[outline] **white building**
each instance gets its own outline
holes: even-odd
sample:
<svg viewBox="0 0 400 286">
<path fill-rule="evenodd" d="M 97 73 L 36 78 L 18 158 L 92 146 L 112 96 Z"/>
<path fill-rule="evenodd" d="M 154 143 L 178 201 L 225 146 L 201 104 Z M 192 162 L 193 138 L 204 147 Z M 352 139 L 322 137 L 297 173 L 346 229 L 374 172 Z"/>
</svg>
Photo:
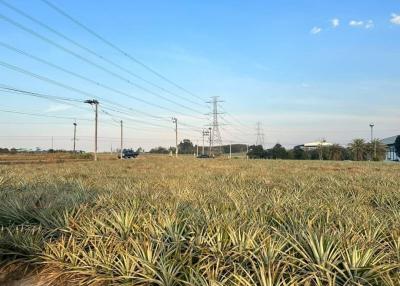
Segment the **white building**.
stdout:
<svg viewBox="0 0 400 286">
<path fill-rule="evenodd" d="M 381 142 L 387 146 L 386 156 L 386 160 L 393 161 L 399 161 L 400 159 L 400 157 L 397 156 L 395 148 L 395 144 L 394 146 L 396 140 L 400 135 L 396 136 L 394 136 L 383 139 Z"/>
<path fill-rule="evenodd" d="M 304 150 L 312 150 L 317 149 L 323 147 L 329 147 L 333 145 L 332 143 L 327 142 L 325 140 L 321 141 L 318 141 L 314 142 L 306 143 L 300 146 L 304 148 Z"/>
</svg>

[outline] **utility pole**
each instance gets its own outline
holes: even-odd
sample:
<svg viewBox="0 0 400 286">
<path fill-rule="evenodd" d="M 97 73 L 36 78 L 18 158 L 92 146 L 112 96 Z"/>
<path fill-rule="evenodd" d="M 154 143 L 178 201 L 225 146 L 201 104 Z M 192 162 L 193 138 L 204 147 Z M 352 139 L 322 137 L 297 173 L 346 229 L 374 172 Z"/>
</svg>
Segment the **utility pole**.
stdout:
<svg viewBox="0 0 400 286">
<path fill-rule="evenodd" d="M 73 123 L 74 127 L 74 131 L 73 144 L 73 151 L 75 154 L 76 150 L 76 133 L 77 123 L 75 122 Z"/>
<path fill-rule="evenodd" d="M 94 100 L 87 100 L 83 102 L 88 104 L 96 106 L 95 107 L 95 144 L 94 157 L 94 161 L 97 161 L 97 157 L 98 141 L 98 107 L 99 103 L 97 100 L 93 99 Z"/>
<path fill-rule="evenodd" d="M 54 138 L 52 135 L 51 140 L 51 148 L 54 152 Z"/>
<path fill-rule="evenodd" d="M 196 155 L 198 158 L 199 152 L 199 150 L 198 141 L 197 139 L 196 150 Z"/>
<path fill-rule="evenodd" d="M 209 131 L 206 130 L 204 129 L 203 128 L 202 135 L 203 142 L 202 147 L 202 155 L 206 154 L 205 153 L 205 141 L 204 137 L 209 135 Z"/>
<path fill-rule="evenodd" d="M 209 155 L 211 158 L 212 144 L 212 131 L 211 133 L 212 128 L 210 126 L 209 129 L 209 133 L 208 131 L 209 135 Z"/>
<path fill-rule="evenodd" d="M 175 133 L 176 137 L 175 135 L 176 139 L 175 137 L 176 141 L 176 149 L 175 154 L 177 158 L 178 156 L 178 127 L 177 125 L 178 119 L 174 117 L 173 116 L 172 121 L 175 125 Z"/>
<path fill-rule="evenodd" d="M 246 159 L 248 159 L 248 156 L 249 148 L 248 144 L 246 144 Z"/>
<path fill-rule="evenodd" d="M 232 142 L 230 142 L 230 146 L 229 153 L 230 151 L 229 155 L 229 159 L 233 158 L 232 157 Z"/>
<path fill-rule="evenodd" d="M 120 146 L 120 157 L 122 161 L 123 157 L 123 122 L 121 119 L 120 124 L 121 128 L 120 133 L 121 131 Z"/>
</svg>

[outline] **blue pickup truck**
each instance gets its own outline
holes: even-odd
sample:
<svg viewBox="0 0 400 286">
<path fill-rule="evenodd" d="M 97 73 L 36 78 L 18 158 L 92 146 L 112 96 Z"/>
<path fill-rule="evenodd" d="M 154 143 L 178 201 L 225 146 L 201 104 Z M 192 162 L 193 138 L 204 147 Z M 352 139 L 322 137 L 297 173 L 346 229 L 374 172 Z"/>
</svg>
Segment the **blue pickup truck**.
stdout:
<svg viewBox="0 0 400 286">
<path fill-rule="evenodd" d="M 122 154 L 122 158 L 125 159 L 136 158 L 139 154 L 139 153 L 134 151 L 131 149 L 123 149 Z M 119 153 L 118 156 L 119 159 L 121 159 L 121 153 Z"/>
</svg>

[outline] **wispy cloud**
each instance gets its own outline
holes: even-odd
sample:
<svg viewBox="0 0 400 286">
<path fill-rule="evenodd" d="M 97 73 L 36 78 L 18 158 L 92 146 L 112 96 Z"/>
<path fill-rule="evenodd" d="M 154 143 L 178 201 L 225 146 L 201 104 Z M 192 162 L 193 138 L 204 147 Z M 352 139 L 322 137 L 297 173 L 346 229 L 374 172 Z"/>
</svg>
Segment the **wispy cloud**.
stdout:
<svg viewBox="0 0 400 286">
<path fill-rule="evenodd" d="M 50 105 L 44 112 L 48 113 L 64 111 L 69 109 L 72 108 L 71 106 L 62 104 L 57 104 L 55 105 Z"/>
<path fill-rule="evenodd" d="M 390 22 L 396 25 L 400 25 L 400 15 L 394 13 L 391 15 L 392 19 L 391 17 Z"/>
<path fill-rule="evenodd" d="M 367 29 L 371 29 L 374 28 L 374 22 L 372 20 L 368 20 L 365 25 L 366 30 Z"/>
<path fill-rule="evenodd" d="M 374 22 L 371 20 L 366 21 L 358 20 L 351 20 L 349 23 L 350 26 L 353 27 L 357 27 L 361 28 L 370 29 L 374 28 Z"/>
<path fill-rule="evenodd" d="M 364 22 L 362 21 L 351 20 L 349 23 L 350 26 L 356 27 L 360 27 L 364 25 Z"/>
<path fill-rule="evenodd" d="M 310 33 L 314 35 L 318 34 L 322 32 L 322 28 L 318 27 L 313 27 L 310 32 Z"/>
<path fill-rule="evenodd" d="M 335 18 L 331 20 L 331 24 L 333 28 L 335 28 L 339 27 L 340 23 L 340 20 L 337 18 Z"/>
</svg>

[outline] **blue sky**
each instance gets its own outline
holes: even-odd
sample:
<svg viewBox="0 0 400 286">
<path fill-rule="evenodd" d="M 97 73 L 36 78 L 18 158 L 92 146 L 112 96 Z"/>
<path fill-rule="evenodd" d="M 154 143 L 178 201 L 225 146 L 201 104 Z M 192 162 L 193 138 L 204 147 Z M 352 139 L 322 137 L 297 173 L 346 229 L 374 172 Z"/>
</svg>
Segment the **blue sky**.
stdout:
<svg viewBox="0 0 400 286">
<path fill-rule="evenodd" d="M 399 134 L 400 104 L 400 0 L 376 1 L 146 1 L 50 1 L 127 52 L 206 101 L 211 96 L 220 96 L 224 102 L 220 104 L 229 115 L 224 114 L 222 136 L 225 143 L 231 141 L 251 144 L 255 142 L 255 126 L 257 121 L 262 122 L 266 145 L 271 146 L 277 142 L 290 146 L 323 138 L 329 141 L 345 144 L 355 137 L 369 138 L 369 122 L 375 122 L 375 135 L 381 138 Z M 197 114 L 173 103 L 163 100 L 97 68 L 22 30 L 0 18 L 1 42 L 130 95 L 158 104 L 169 109 L 164 110 L 115 93 L 28 58 L 0 45 L 0 61 L 19 67 L 129 107 L 164 118 L 157 120 L 137 114 L 131 114 L 137 119 L 163 126 L 162 128 L 126 120 L 127 145 L 134 147 L 142 146 L 147 149 L 156 145 L 174 145 L 174 134 L 169 117 L 176 116 L 180 122 L 196 127 L 182 127 L 180 139 L 187 137 L 196 142 L 201 139 L 200 130 L 209 121 L 204 114 L 210 112 L 210 107 L 152 74 L 86 32 L 39 0 L 6 0 L 12 5 L 68 37 L 151 82 L 197 103 L 196 105 L 159 90 L 102 61 L 11 10 L 0 2 L 0 14 L 101 66 L 159 94 L 198 111 Z M 1 146 L 7 146 L 48 148 L 54 135 L 55 148 L 71 148 L 72 121 L 68 119 L 45 118 L 0 112 Z M 86 105 L 79 108 L 60 103 L 8 93 L 0 92 L 1 102 L 0 109 L 78 118 L 79 149 L 92 149 L 92 122 L 79 119 L 91 119 L 94 112 Z M 0 84 L 52 95 L 81 99 L 82 95 L 0 66 Z M 101 113 L 100 146 L 103 151 L 118 144 L 119 128 L 107 114 Z M 119 120 L 118 114 L 114 114 L 114 120 Z"/>
</svg>

